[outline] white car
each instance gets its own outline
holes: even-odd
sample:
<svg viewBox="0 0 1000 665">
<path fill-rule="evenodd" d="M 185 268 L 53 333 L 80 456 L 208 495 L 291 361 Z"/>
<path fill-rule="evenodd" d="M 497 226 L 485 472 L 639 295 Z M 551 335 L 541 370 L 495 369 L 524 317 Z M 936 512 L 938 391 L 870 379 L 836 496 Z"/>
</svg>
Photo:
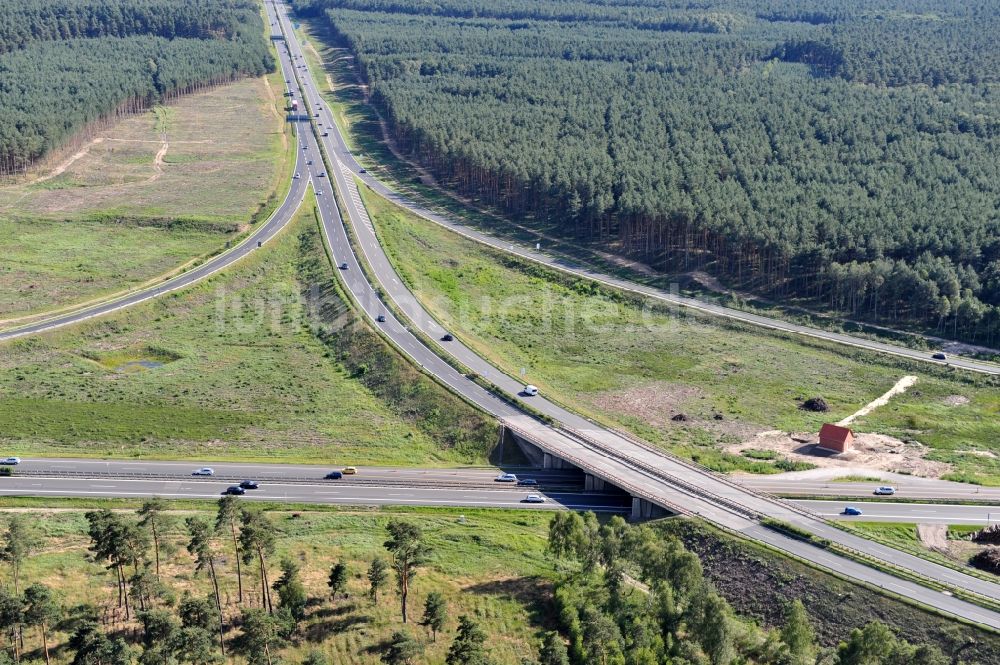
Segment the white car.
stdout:
<svg viewBox="0 0 1000 665">
<path fill-rule="evenodd" d="M 21 461 L 19 457 L 8 457 L 0 459 L 0 465 L 18 465 Z"/>
<path fill-rule="evenodd" d="M 296 172 L 293 177 L 295 179 L 300 179 L 300 174 L 297 172 Z"/>
<path fill-rule="evenodd" d="M 528 494 L 524 500 L 525 503 L 529 503 L 538 504 L 545 503 L 545 498 L 540 495 L 536 494 Z"/>
<path fill-rule="evenodd" d="M 214 469 L 208 467 L 204 467 L 193 472 L 192 475 L 197 476 L 214 476 Z"/>
<path fill-rule="evenodd" d="M 875 495 L 894 495 L 896 492 L 895 488 L 890 486 L 879 486 L 874 492 Z"/>
<path fill-rule="evenodd" d="M 537 387 L 529 384 L 524 386 L 523 393 L 526 396 L 537 396 L 539 391 Z"/>
<path fill-rule="evenodd" d="M 511 473 L 501 473 L 495 478 L 495 482 L 507 482 L 516 483 L 518 479 L 516 475 Z"/>
</svg>

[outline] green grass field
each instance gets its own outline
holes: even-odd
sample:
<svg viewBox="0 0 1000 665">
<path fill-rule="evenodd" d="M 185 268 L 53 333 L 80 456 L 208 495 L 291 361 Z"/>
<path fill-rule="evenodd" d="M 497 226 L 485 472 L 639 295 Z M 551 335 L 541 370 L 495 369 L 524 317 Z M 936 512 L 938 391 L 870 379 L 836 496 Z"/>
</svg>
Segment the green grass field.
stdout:
<svg viewBox="0 0 1000 665">
<path fill-rule="evenodd" d="M 0 323 L 129 289 L 222 247 L 246 228 L 255 214 L 274 204 L 274 198 L 285 193 L 293 152 L 282 113 L 281 74 L 261 79 L 247 80 L 178 99 L 172 104 L 120 122 L 99 133 L 75 155 L 60 156 L 64 163 L 50 163 L 39 177 L 66 169 L 49 179 L 0 186 L 0 237 L 6 237 L 5 260 L 0 267 Z"/>
<path fill-rule="evenodd" d="M 277 509 L 267 511 L 276 527 L 277 552 L 271 558 L 271 580 L 277 579 L 279 561 L 286 556 L 299 563 L 308 595 L 320 600 L 310 611 L 303 629 L 304 639 L 283 651 L 286 662 L 300 662 L 312 647 L 320 649 L 332 663 L 379 663 L 378 654 L 368 651 L 402 626 L 393 579 L 376 604 L 368 599 L 366 569 L 375 556 L 387 557 L 385 523 L 394 516 L 419 523 L 433 552 L 426 566 L 417 573 L 410 597 L 411 633 L 427 646 L 420 663 L 441 663 L 454 634 L 458 614 L 472 614 L 489 635 L 491 654 L 497 663 L 516 664 L 537 651 L 537 635 L 546 620 L 535 603 L 546 598 L 553 569 L 544 552 L 549 515 L 538 512 L 414 509 L 299 511 Z M 101 607 L 115 607 L 117 599 L 114 577 L 102 564 L 89 561 L 87 523 L 79 507 L 56 511 L 39 508 L 28 512 L 44 536 L 42 549 L 28 561 L 21 579 L 28 583 L 41 581 L 56 588 L 64 606 L 87 601 Z M 185 590 L 200 595 L 211 591 L 207 573 L 193 574 L 191 558 L 186 551 L 183 518 L 196 513 L 214 520 L 214 503 L 177 506 L 182 512 L 167 513 L 166 541 L 171 552 L 162 563 L 163 580 L 179 597 Z M 437 590 L 446 596 L 450 618 L 447 630 L 432 644 L 428 631 L 417 625 L 428 592 Z M 219 572 L 227 615 L 238 615 L 237 593 L 231 540 L 217 539 L 217 554 L 222 560 Z M 349 566 L 348 598 L 332 604 L 326 582 L 331 565 L 342 558 Z M 244 589 L 253 599 L 256 576 L 255 567 L 244 567 Z M 33 649 L 37 640 L 34 633 L 25 637 L 27 648 Z M 63 641 L 66 636 L 58 633 L 54 641 Z"/>
<path fill-rule="evenodd" d="M 839 420 L 885 392 L 906 373 L 919 375 L 916 387 L 856 424 L 854 428 L 916 439 L 934 448 L 932 456 L 953 463 L 960 477 L 993 484 L 1000 483 L 1000 465 L 994 457 L 956 453 L 960 450 L 1000 451 L 1000 390 L 995 379 L 954 373 L 834 345 L 788 337 L 638 300 L 501 255 L 408 213 L 363 188 L 363 196 L 383 242 L 404 279 L 433 314 L 464 341 L 513 376 L 526 369 L 526 381 L 538 385 L 544 393 L 588 415 L 630 430 L 640 436 L 719 469 L 776 470 L 770 461 L 721 454 L 719 445 L 736 442 L 765 430 L 816 432 L 823 422 Z M 802 399 L 819 395 L 831 405 L 828 413 L 811 413 L 798 408 Z M 965 404 L 950 407 L 944 399 L 957 394 L 970 400 Z M 672 420 L 681 413 L 687 420 Z"/>
<path fill-rule="evenodd" d="M 0 445 L 11 454 L 261 460 L 339 464 L 449 465 L 486 462 L 488 451 L 497 438 L 488 421 L 413 370 L 352 315 L 335 293 L 327 292 L 334 274 L 319 243 L 313 209 L 309 205 L 277 240 L 233 268 L 191 288 L 69 329 L 0 346 Z M 314 334 L 310 292 L 323 293 L 323 305 L 337 313 L 343 335 L 325 340 Z M 405 386 L 406 394 L 391 393 L 384 384 Z M 435 408 L 426 407 L 419 399 L 433 401 Z M 465 439 L 448 429 L 462 428 Z"/>
</svg>

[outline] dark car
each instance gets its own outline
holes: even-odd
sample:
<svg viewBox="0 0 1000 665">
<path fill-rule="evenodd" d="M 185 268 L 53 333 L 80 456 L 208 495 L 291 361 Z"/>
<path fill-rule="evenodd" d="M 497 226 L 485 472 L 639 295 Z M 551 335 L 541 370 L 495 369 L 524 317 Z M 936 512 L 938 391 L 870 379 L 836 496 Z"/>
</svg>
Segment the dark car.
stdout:
<svg viewBox="0 0 1000 665">
<path fill-rule="evenodd" d="M 341 471 L 331 471 L 324 477 L 328 479 L 338 480 L 343 478 L 343 475 Z"/>
<path fill-rule="evenodd" d="M 453 341 L 453 336 L 449 333 L 445 333 L 441 338 L 442 341 Z"/>
<path fill-rule="evenodd" d="M 376 321 L 382 323 L 386 321 L 386 316 L 381 314 L 376 317 Z"/>
<path fill-rule="evenodd" d="M 359 168 L 359 173 L 363 174 L 367 173 L 366 169 L 365 168 L 361 168 L 360 170 Z"/>
<path fill-rule="evenodd" d="M 323 132 L 322 136 L 325 137 L 329 136 L 328 135 L 328 132 Z"/>
<path fill-rule="evenodd" d="M 518 486 L 537 486 L 538 482 L 534 479 L 528 478 L 519 479 L 517 483 Z"/>
<path fill-rule="evenodd" d="M 327 176 L 326 175 L 325 172 L 320 172 L 318 175 L 318 177 L 322 178 Z"/>
<path fill-rule="evenodd" d="M 223 494 L 230 495 L 243 495 L 247 492 L 245 489 L 237 485 L 228 487 L 226 490 L 224 490 Z"/>
<path fill-rule="evenodd" d="M 933 353 L 932 358 L 938 360 L 946 360 L 947 358 L 946 354 L 944 353 L 939 352 L 934 354 Z"/>
<path fill-rule="evenodd" d="M 254 490 L 259 488 L 259 484 L 257 481 L 249 480 L 243 480 L 238 486 L 246 490 Z"/>
</svg>

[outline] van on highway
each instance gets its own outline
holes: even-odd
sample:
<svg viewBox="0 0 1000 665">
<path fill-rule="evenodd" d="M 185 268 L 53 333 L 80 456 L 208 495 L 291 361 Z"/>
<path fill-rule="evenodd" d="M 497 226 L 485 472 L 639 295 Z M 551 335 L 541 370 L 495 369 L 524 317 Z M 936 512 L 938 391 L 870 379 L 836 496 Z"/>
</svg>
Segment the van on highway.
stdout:
<svg viewBox="0 0 1000 665">
<path fill-rule="evenodd" d="M 529 384 L 524 386 L 522 393 L 525 396 L 537 396 L 539 392 L 537 387 Z"/>
</svg>

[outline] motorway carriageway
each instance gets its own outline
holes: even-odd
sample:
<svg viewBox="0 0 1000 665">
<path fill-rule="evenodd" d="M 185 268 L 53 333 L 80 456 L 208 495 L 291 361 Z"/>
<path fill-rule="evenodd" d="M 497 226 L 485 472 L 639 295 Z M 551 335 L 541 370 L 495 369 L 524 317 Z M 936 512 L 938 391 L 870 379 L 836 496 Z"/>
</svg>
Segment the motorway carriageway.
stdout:
<svg viewBox="0 0 1000 665">
<path fill-rule="evenodd" d="M 533 478 L 539 487 L 521 487 L 494 481 L 500 470 L 484 468 L 440 469 L 361 467 L 356 475 L 348 475 L 338 480 L 323 480 L 327 472 L 343 468 L 334 466 L 233 463 L 199 463 L 168 461 L 135 461 L 80 459 L 24 459 L 11 477 L 0 477 L 0 496 L 24 496 L 29 495 L 82 497 L 93 496 L 126 498 L 160 496 L 167 498 L 217 498 L 224 489 L 245 479 L 259 481 L 261 490 L 247 492 L 247 498 L 306 503 L 364 505 L 400 504 L 508 508 L 566 508 L 604 512 L 626 512 L 631 500 L 620 493 L 582 492 L 582 473 L 571 471 L 510 468 L 522 478 Z M 934 524 L 984 524 L 1000 521 L 1000 507 L 990 506 L 899 503 L 887 498 L 876 502 L 800 500 L 794 503 L 829 519 Z M 538 493 L 548 498 L 546 504 L 527 504 L 523 502 L 528 493 Z M 215 477 L 194 477 L 192 472 L 205 466 L 214 469 Z M 863 516 L 842 515 L 847 504 L 862 509 Z"/>
</svg>

